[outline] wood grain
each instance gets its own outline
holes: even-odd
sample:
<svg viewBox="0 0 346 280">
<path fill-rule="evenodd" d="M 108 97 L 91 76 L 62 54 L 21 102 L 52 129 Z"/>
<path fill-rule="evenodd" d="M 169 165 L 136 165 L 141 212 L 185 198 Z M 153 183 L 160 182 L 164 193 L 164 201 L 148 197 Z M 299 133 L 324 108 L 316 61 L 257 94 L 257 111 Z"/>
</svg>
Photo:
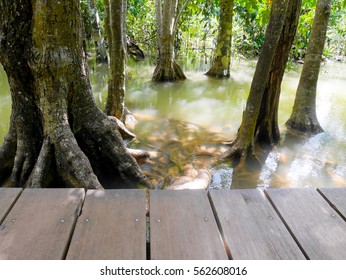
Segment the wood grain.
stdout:
<svg viewBox="0 0 346 280">
<path fill-rule="evenodd" d="M 174 259 L 178 260 L 189 259 L 228 259 L 227 255 L 207 196 L 207 192 L 203 190 L 182 190 L 176 191 L 173 190 L 169 191 L 150 191 L 150 233 L 151 259 L 155 260 L 162 259 Z"/>
<path fill-rule="evenodd" d="M 0 259 L 62 259 L 66 252 L 77 216 L 81 206 L 84 195 L 84 189 L 25 189 L 3 223 L 0 232 Z"/>
<path fill-rule="evenodd" d="M 88 190 L 84 204 L 82 214 L 78 220 L 75 232 L 67 255 L 67 259 L 90 259 L 94 260 L 99 259 L 122 259 L 127 260 L 146 259 L 146 202 L 144 190 Z"/>
<path fill-rule="evenodd" d="M 293 234 L 307 255 L 311 259 L 346 259 L 346 224 L 343 220 L 318 192 L 316 189 L 308 188 L 310 189 L 267 189 L 266 191 L 275 206 L 287 224 Z"/>
<path fill-rule="evenodd" d="M 305 259 L 303 254 L 275 211 L 265 197 L 262 191 L 253 189 L 247 190 L 226 190 L 210 191 L 211 199 L 222 230 L 223 236 L 229 247 L 233 259 L 243 260 L 246 259 L 256 259 L 260 260 L 269 259 Z"/>
</svg>

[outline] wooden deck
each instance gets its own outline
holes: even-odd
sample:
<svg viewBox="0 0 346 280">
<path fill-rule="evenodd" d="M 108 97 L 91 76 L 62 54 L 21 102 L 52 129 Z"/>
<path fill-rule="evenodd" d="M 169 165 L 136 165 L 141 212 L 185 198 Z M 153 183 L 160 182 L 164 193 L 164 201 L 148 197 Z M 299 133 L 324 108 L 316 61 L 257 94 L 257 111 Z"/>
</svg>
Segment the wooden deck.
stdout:
<svg viewBox="0 0 346 280">
<path fill-rule="evenodd" d="M 216 259 L 346 259 L 346 188 L 300 189 L 234 190 L 217 190 L 213 191 L 195 190 L 166 191 L 124 190 L 85 191 L 81 189 L 12 189 L 0 188 L 0 259 L 156 259 Z M 149 216 L 147 207 L 149 199 Z"/>
</svg>

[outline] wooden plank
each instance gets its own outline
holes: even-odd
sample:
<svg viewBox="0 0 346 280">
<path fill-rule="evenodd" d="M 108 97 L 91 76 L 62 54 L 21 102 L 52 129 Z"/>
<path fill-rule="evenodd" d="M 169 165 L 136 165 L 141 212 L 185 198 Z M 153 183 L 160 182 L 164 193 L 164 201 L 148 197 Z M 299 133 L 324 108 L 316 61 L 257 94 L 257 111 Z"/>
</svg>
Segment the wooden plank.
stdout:
<svg viewBox="0 0 346 280">
<path fill-rule="evenodd" d="M 76 218 L 79 213 L 84 196 L 84 189 L 25 189 L 3 223 L 0 232 L 0 259 L 62 259 L 65 255 L 68 244 L 75 224 Z"/>
<path fill-rule="evenodd" d="M 18 197 L 22 191 L 22 189 L 18 188 L 0 188 L 0 224 L 1 224 L 8 212 L 13 205 L 13 204 Z"/>
<path fill-rule="evenodd" d="M 345 220 L 346 218 L 346 188 L 319 188 L 319 190 L 332 206 L 335 209 L 342 215 Z"/>
<path fill-rule="evenodd" d="M 145 190 L 96 190 L 94 191 L 88 190 L 82 213 L 78 221 L 66 259 L 125 259 L 129 260 L 140 259 L 146 259 L 146 195 Z"/>
<path fill-rule="evenodd" d="M 315 189 L 307 188 L 309 189 L 268 189 L 266 190 L 270 198 L 290 229 L 292 233 L 310 259 L 346 259 L 346 223 L 322 197 Z"/>
<path fill-rule="evenodd" d="M 230 250 L 233 259 L 260 259 L 305 259 L 305 257 L 279 217 L 271 206 L 269 202 L 265 197 L 262 191 L 254 189 L 246 190 L 224 190 L 210 191 L 210 196 L 225 240 Z"/>
<path fill-rule="evenodd" d="M 228 259 L 207 195 L 207 192 L 203 190 L 182 190 L 176 191 L 173 190 L 169 191 L 150 191 L 150 232 L 151 259 L 157 260 L 162 259 Z"/>
</svg>

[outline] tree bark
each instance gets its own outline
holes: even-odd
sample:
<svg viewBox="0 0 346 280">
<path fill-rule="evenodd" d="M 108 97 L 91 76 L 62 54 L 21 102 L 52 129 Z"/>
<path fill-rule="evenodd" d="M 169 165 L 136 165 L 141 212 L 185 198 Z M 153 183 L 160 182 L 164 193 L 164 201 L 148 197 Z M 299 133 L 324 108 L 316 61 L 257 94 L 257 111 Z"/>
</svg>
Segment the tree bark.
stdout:
<svg viewBox="0 0 346 280">
<path fill-rule="evenodd" d="M 40 114 L 39 109 L 35 103 L 35 86 L 32 74 L 27 62 L 28 58 L 31 54 L 27 48 L 31 41 L 31 18 L 27 11 L 31 12 L 31 5 L 29 0 L 20 2 L 16 1 L 1 1 L 0 4 L 0 62 L 3 66 L 8 78 L 10 86 L 12 102 L 12 108 L 9 131 L 0 150 L 0 179 L 3 180 L 9 176 L 9 186 L 23 185 L 29 176 L 39 152 L 42 136 L 42 126 L 36 121 Z"/>
<path fill-rule="evenodd" d="M 162 0 L 156 0 L 156 15 L 158 30 L 158 44 L 159 56 L 157 65 L 154 71 L 152 80 L 157 82 L 174 81 L 186 79 L 186 77 L 178 63 L 175 60 L 174 45 L 175 31 L 177 16 L 177 12 L 178 0 L 164 1 L 162 7 Z"/>
<path fill-rule="evenodd" d="M 269 76 L 263 97 L 255 131 L 255 142 L 265 146 L 269 146 L 276 145 L 280 140 L 280 132 L 278 122 L 278 113 L 279 101 L 281 90 L 281 84 L 290 52 L 295 36 L 297 30 L 302 0 L 290 0 L 288 6 L 287 13 L 281 36 L 278 43 L 273 60 Z"/>
<path fill-rule="evenodd" d="M 331 9 L 332 1 L 330 0 L 318 0 L 314 19 L 311 32 L 310 38 L 304 63 L 298 86 L 292 113 L 289 119 L 286 123 L 287 131 L 293 134 L 303 135 L 307 136 L 317 134 L 323 131 L 323 130 L 318 121 L 316 113 L 316 92 L 319 72 L 326 36 Z"/>
<path fill-rule="evenodd" d="M 126 30 L 125 32 L 126 25 L 125 18 L 126 4 L 126 0 L 108 0 L 104 3 L 107 5 L 107 21 L 106 20 L 109 41 L 111 41 L 109 45 L 110 61 L 110 66 L 108 86 L 108 93 L 106 107 L 106 114 L 110 116 L 114 116 L 121 120 L 124 112 L 125 89 L 126 67 Z"/>
<path fill-rule="evenodd" d="M 219 30 L 214 56 L 211 67 L 206 75 L 213 77 L 222 78 L 224 77 L 229 78 L 230 76 L 231 48 L 232 40 L 232 30 L 233 8 L 234 0 L 220 0 L 220 15 Z"/>
<path fill-rule="evenodd" d="M 1 40 L 0 61 L 3 65 L 10 82 L 12 101 L 12 112 L 9 132 L 3 145 L 0 150 L 0 179 L 9 175 L 11 184 L 15 186 L 42 187 L 50 185 L 47 179 L 58 178 L 51 183 L 73 187 L 79 187 L 96 189 L 106 187 L 135 187 L 138 182 L 143 182 L 145 178 L 133 157 L 126 151 L 116 125 L 97 107 L 93 99 L 86 63 L 82 47 L 80 10 L 78 0 L 61 1 L 17 0 L 2 0 L 0 4 L 0 13 L 1 19 L 0 32 L 3 36 Z"/>
<path fill-rule="evenodd" d="M 263 96 L 267 83 L 262 81 L 268 81 L 271 68 L 275 53 L 281 34 L 289 0 L 273 0 L 270 18 L 267 28 L 264 43 L 258 61 L 252 82 L 245 110 L 243 113 L 242 122 L 238 131 L 236 139 L 232 143 L 230 149 L 223 154 L 221 158 L 234 160 L 240 160 L 241 164 L 246 161 L 253 162 L 258 160 L 254 152 L 255 131 Z"/>
</svg>

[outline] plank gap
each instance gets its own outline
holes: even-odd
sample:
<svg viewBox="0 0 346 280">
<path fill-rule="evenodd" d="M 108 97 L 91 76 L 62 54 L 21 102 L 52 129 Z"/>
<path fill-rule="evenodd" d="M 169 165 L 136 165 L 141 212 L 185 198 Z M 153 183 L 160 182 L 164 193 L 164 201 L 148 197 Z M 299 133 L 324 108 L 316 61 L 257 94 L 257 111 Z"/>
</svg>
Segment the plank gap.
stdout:
<svg viewBox="0 0 346 280">
<path fill-rule="evenodd" d="M 14 206 L 15 204 L 16 203 L 23 192 L 23 189 L 20 189 L 20 190 L 16 196 L 13 201 L 10 205 L 7 210 L 4 214 L 3 217 L 0 217 L 0 225 L 2 224 Z"/>
<path fill-rule="evenodd" d="M 310 260 L 310 258 L 298 240 L 289 226 L 278 209 L 275 204 L 270 197 L 266 190 L 264 189 L 263 191 L 265 195 L 265 196 L 268 200 L 275 211 L 276 212 L 283 223 L 294 240 L 303 254 L 307 260 Z"/>
<path fill-rule="evenodd" d="M 150 242 L 150 209 L 147 213 L 146 218 L 146 260 L 151 260 Z"/>
<path fill-rule="evenodd" d="M 75 211 L 75 218 L 72 225 L 71 230 L 68 236 L 68 238 L 66 244 L 65 250 L 64 250 L 62 259 L 65 260 L 66 260 L 67 255 L 70 247 L 73 236 L 77 223 L 78 220 L 82 212 L 85 200 L 86 200 L 86 190 L 83 197 L 82 197 L 80 202 L 77 207 Z"/>
<path fill-rule="evenodd" d="M 232 254 L 228 243 L 225 237 L 221 223 L 213 201 L 211 197 L 209 190 L 207 194 L 211 207 L 211 208 L 215 218 L 219 232 L 221 236 L 225 249 L 227 255 L 229 260 L 233 260 Z"/>
<path fill-rule="evenodd" d="M 317 191 L 326 201 L 335 212 L 346 222 L 346 218 L 336 205 L 327 197 L 328 196 L 324 194 L 322 190 L 318 189 L 317 190 Z"/>
</svg>

